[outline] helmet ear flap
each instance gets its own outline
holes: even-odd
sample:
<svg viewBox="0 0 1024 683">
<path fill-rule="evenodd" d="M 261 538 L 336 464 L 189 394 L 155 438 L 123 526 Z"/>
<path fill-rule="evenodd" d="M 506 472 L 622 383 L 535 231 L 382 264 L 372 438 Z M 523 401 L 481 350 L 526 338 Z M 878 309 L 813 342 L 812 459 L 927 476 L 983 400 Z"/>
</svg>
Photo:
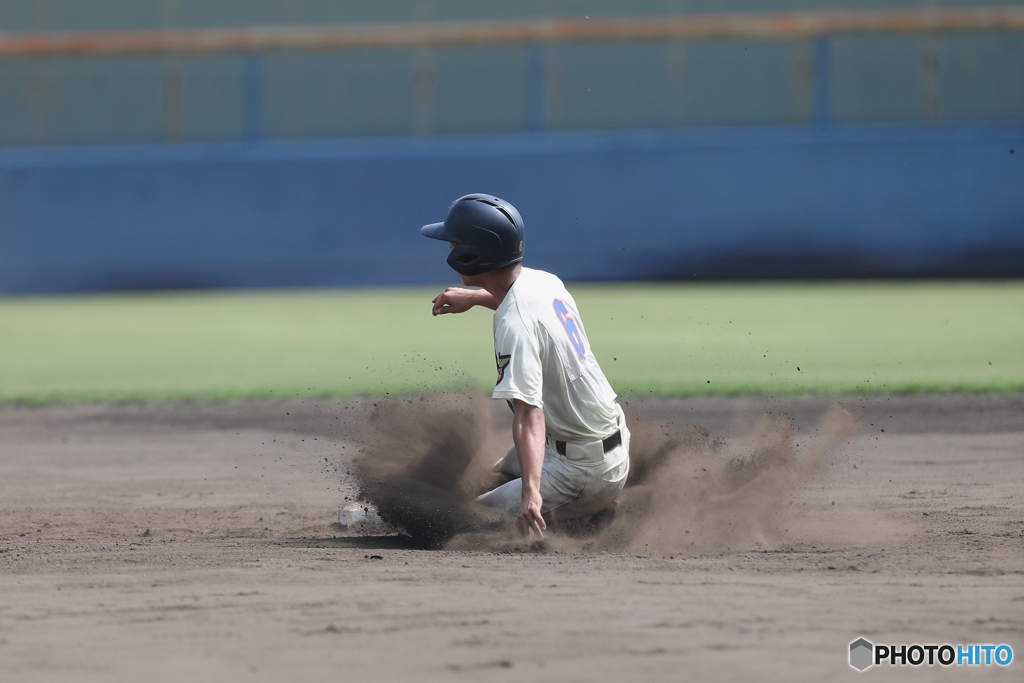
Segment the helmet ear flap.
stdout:
<svg viewBox="0 0 1024 683">
<path fill-rule="evenodd" d="M 464 244 L 457 244 L 450 252 L 447 259 L 447 264 L 457 272 L 463 275 L 470 276 L 480 274 L 486 270 L 479 267 L 479 263 L 483 254 L 480 253 L 481 249 Z"/>
</svg>

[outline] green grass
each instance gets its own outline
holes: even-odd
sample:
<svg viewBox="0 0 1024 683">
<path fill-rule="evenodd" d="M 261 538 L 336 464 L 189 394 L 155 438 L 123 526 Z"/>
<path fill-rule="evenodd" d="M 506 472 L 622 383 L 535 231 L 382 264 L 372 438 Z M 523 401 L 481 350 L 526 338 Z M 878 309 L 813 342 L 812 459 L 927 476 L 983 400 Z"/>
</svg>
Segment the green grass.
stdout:
<svg viewBox="0 0 1024 683">
<path fill-rule="evenodd" d="M 495 377 L 489 310 L 433 318 L 428 310 L 436 288 L 143 294 L 66 297 L 13 297 L 0 300 L 0 402 L 28 402 L 200 398 L 378 395 L 492 386 Z M 938 391 L 1024 391 L 1024 282 L 914 282 L 910 283 L 593 285 L 573 287 L 592 343 L 611 382 L 620 393 L 813 393 Z"/>
</svg>

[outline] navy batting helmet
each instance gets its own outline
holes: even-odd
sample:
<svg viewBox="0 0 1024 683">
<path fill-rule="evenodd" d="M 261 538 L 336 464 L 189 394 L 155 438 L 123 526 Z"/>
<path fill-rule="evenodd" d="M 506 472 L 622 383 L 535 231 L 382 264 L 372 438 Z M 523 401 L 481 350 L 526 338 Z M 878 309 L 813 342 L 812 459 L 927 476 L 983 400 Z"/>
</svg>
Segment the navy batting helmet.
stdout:
<svg viewBox="0 0 1024 683">
<path fill-rule="evenodd" d="M 494 196 L 483 194 L 470 194 L 457 199 L 449 208 L 444 222 L 425 225 L 420 229 L 423 235 L 431 238 L 455 243 L 446 262 L 458 273 L 469 276 L 481 274 L 522 260 L 525 234 L 522 217 L 511 204 Z"/>
</svg>

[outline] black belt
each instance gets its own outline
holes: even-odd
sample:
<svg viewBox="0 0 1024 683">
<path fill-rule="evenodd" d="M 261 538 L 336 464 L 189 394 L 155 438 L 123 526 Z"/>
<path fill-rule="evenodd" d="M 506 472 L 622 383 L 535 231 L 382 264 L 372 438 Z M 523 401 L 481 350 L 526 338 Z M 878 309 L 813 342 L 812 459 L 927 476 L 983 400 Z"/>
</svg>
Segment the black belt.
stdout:
<svg viewBox="0 0 1024 683">
<path fill-rule="evenodd" d="M 618 429 L 616 432 L 602 441 L 603 447 L 603 451 L 606 453 L 622 444 L 621 433 Z M 557 453 L 562 456 L 566 455 L 566 442 L 556 440 L 555 443 Z"/>
</svg>

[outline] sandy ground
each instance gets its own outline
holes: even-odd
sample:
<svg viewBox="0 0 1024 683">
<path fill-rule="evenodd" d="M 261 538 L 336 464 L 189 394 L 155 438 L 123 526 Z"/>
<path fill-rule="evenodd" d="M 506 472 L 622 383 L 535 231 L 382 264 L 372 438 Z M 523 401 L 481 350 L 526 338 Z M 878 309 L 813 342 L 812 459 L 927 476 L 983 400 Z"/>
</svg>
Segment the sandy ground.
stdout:
<svg viewBox="0 0 1024 683">
<path fill-rule="evenodd" d="M 372 401 L 309 401 L 0 408 L 0 680 L 15 681 L 205 681 L 556 680 L 560 681 L 693 680 L 821 681 L 863 675 L 888 680 L 1024 680 L 1024 396 L 851 397 L 841 400 L 860 420 L 860 432 L 823 453 L 823 465 L 768 502 L 787 514 L 785 531 L 731 535 L 711 551 L 657 542 L 653 550 L 612 552 L 576 542 L 526 550 L 419 550 L 381 526 L 347 530 L 334 524 L 339 507 L 356 495 L 350 463 L 372 437 Z M 789 413 L 796 453 L 811 447 L 832 398 L 635 399 L 626 410 L 666 434 L 701 426 L 722 446 L 707 457 L 736 458 L 761 415 Z M 1009 667 L 875 667 L 860 675 L 847 665 L 848 644 L 862 635 L 875 643 L 1010 644 L 1016 659 Z M 499 405 L 493 411 L 494 433 L 502 435 L 509 418 Z"/>
</svg>

